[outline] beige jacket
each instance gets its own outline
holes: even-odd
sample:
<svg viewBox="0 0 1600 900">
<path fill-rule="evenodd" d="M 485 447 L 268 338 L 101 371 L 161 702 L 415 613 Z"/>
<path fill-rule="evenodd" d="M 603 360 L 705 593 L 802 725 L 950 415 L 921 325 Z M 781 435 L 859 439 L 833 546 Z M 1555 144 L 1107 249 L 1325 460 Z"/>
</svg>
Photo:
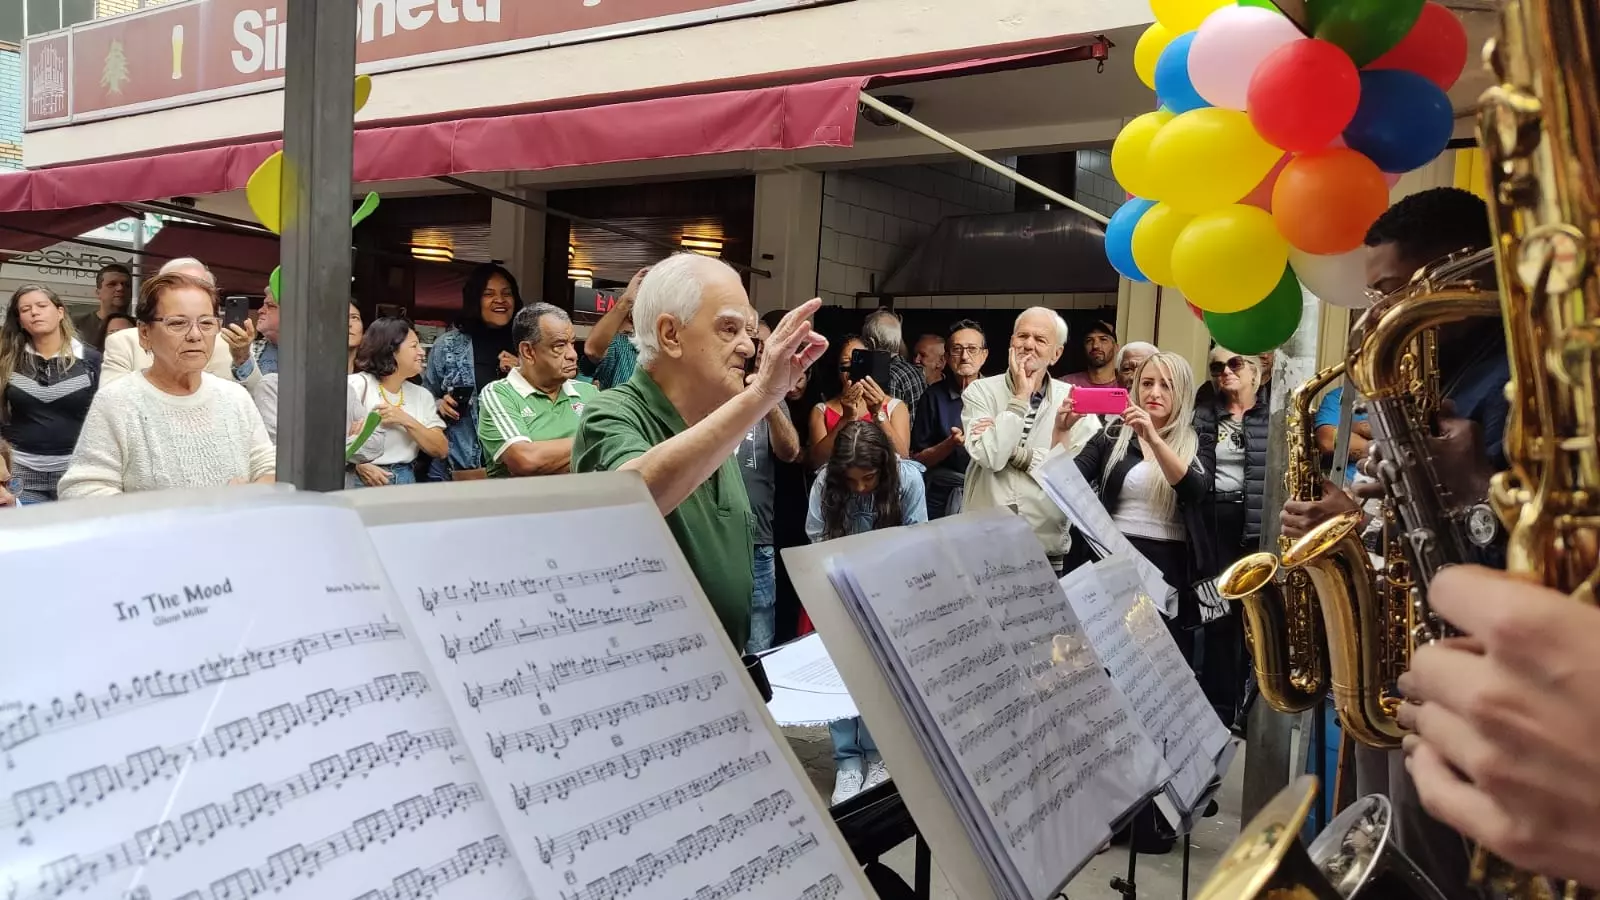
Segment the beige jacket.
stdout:
<svg viewBox="0 0 1600 900">
<path fill-rule="evenodd" d="M 124 376 L 149 368 L 154 362 L 154 355 L 140 346 L 137 328 L 129 328 L 108 336 L 105 342 L 101 374 L 101 385 L 109 384 Z M 254 394 L 261 378 L 259 367 L 253 366 L 250 375 L 241 383 L 234 378 L 231 353 L 224 339 L 219 334 L 216 339 L 214 351 L 205 371 L 229 383 L 240 383 Z"/>
<path fill-rule="evenodd" d="M 963 510 L 1010 508 L 1022 516 L 1030 525 L 1054 562 L 1070 548 L 1069 520 L 1030 473 L 1052 456 L 1063 453 L 1075 456 L 1100 429 L 1098 417 L 1088 415 L 1075 424 L 1063 445 L 1053 445 L 1054 419 L 1061 404 L 1070 394 L 1073 387 L 1055 379 L 1047 379 L 1048 388 L 1026 442 L 1022 440 L 1029 403 L 1013 398 L 1007 373 L 975 381 L 963 394 L 962 428 L 969 435 L 978 419 L 993 419 L 994 425 L 976 438 L 968 438 L 964 444 L 971 458 L 965 481 Z"/>
</svg>

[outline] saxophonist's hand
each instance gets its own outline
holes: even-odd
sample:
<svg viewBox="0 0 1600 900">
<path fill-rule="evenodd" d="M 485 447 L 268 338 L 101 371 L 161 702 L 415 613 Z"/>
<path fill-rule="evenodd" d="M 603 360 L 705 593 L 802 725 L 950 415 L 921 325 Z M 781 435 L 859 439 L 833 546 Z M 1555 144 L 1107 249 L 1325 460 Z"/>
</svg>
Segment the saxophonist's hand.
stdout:
<svg viewBox="0 0 1600 900">
<path fill-rule="evenodd" d="M 1355 511 L 1360 508 L 1356 500 L 1343 491 L 1336 489 L 1326 478 L 1323 483 L 1323 494 L 1321 499 L 1316 501 L 1287 501 L 1283 508 L 1281 522 L 1283 535 L 1291 539 L 1298 539 L 1313 528 L 1343 513 Z"/>
<path fill-rule="evenodd" d="M 1400 722 L 1414 731 L 1403 744 L 1420 799 L 1430 813 L 1520 868 L 1600 886 L 1600 721 L 1600 609 L 1499 572 L 1464 566 L 1447 569 L 1433 581 L 1429 597 L 1435 611 L 1472 637 L 1420 648 L 1398 685 L 1410 700 L 1400 711 Z"/>
</svg>

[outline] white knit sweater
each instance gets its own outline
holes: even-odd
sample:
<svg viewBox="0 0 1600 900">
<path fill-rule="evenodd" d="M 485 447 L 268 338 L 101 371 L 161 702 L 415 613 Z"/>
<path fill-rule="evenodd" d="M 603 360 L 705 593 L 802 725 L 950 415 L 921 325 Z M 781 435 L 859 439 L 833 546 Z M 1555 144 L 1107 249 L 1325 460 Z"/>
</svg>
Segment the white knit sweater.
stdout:
<svg viewBox="0 0 1600 900">
<path fill-rule="evenodd" d="M 71 462 L 59 485 L 59 496 L 66 499 L 165 489 L 222 486 L 236 479 L 253 481 L 275 473 L 275 451 L 254 402 L 245 388 L 205 373 L 195 394 L 179 397 L 158 390 L 139 372 L 101 387 L 90 408 Z"/>
</svg>

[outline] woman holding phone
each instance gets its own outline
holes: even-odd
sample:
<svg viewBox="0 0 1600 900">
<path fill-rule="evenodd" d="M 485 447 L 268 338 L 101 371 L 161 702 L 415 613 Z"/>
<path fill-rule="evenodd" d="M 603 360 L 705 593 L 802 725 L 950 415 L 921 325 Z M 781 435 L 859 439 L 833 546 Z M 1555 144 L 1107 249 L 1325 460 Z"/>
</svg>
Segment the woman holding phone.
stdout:
<svg viewBox="0 0 1600 900">
<path fill-rule="evenodd" d="M 502 378 L 517 365 L 517 345 L 511 325 L 514 316 L 524 305 L 516 279 L 506 268 L 493 264 L 482 264 L 472 271 L 463 287 L 462 306 L 454 328 L 441 335 L 430 350 L 422 383 L 436 399 L 436 414 L 445 421 L 450 453 L 430 466 L 429 480 L 438 481 L 484 476 L 482 449 L 477 437 L 477 391 Z"/>
<path fill-rule="evenodd" d="M 438 414 L 428 390 L 409 381 L 423 371 L 423 354 L 417 334 L 405 318 L 379 318 L 367 329 L 354 361 L 358 372 L 348 377 L 348 388 L 354 393 L 364 412 L 378 412 L 382 423 L 377 433 L 382 439 L 382 452 L 370 462 L 355 462 L 346 477 L 347 488 L 415 483 L 415 467 L 419 454 L 441 460 L 449 451 L 445 422 Z"/>
<path fill-rule="evenodd" d="M 810 416 L 809 431 L 812 440 L 806 461 L 814 469 L 822 467 L 832 455 L 836 438 L 845 425 L 855 421 L 875 421 L 884 430 L 897 454 L 904 459 L 910 456 L 910 411 L 896 398 L 892 397 L 870 376 L 852 370 L 852 357 L 856 351 L 867 351 L 866 345 L 859 336 L 849 335 L 841 342 L 837 367 L 839 388 L 834 394 L 814 407 Z"/>
</svg>

